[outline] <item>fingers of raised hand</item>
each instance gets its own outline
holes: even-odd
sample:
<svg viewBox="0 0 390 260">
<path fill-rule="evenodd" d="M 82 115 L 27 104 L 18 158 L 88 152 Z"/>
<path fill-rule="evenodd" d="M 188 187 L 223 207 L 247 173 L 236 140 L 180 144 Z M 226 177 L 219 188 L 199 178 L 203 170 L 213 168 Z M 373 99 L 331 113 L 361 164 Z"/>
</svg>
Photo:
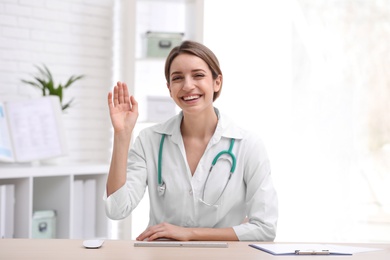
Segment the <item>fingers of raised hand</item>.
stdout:
<svg viewBox="0 0 390 260">
<path fill-rule="evenodd" d="M 114 86 L 112 94 L 110 91 L 108 98 L 109 105 L 110 107 L 112 106 L 116 107 L 123 104 L 130 105 L 130 100 L 128 88 L 126 84 L 127 83 L 117 82 L 116 86 Z M 135 101 L 133 97 L 132 99 Z"/>
<path fill-rule="evenodd" d="M 112 94 L 113 96 L 112 92 L 109 92 L 108 95 L 108 105 L 110 109 L 113 107 Z"/>
<path fill-rule="evenodd" d="M 118 106 L 119 102 L 119 93 L 118 86 L 115 86 L 113 90 L 113 98 L 114 106 Z"/>
<path fill-rule="evenodd" d="M 127 86 L 123 83 L 119 82 L 117 84 L 119 92 L 119 104 L 123 104 L 125 102 L 124 95 L 124 87 Z"/>
<path fill-rule="evenodd" d="M 135 99 L 134 96 L 130 96 L 130 100 L 132 109 L 133 112 L 138 113 L 138 103 Z"/>
</svg>

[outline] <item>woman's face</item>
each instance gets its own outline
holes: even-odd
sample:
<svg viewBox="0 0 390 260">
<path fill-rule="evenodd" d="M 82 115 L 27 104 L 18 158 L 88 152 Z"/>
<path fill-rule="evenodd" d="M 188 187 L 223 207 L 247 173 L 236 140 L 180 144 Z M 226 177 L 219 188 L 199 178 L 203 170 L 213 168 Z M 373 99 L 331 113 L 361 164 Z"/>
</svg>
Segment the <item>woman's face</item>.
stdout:
<svg viewBox="0 0 390 260">
<path fill-rule="evenodd" d="M 184 112 L 191 113 L 198 113 L 208 108 L 213 107 L 213 98 L 214 92 L 219 91 L 221 84 L 221 76 L 218 76 L 216 80 L 212 78 L 212 73 L 205 61 L 198 57 L 190 54 L 179 54 L 173 61 L 171 64 L 169 77 L 170 81 L 167 85 L 171 96 L 175 102 Z"/>
</svg>

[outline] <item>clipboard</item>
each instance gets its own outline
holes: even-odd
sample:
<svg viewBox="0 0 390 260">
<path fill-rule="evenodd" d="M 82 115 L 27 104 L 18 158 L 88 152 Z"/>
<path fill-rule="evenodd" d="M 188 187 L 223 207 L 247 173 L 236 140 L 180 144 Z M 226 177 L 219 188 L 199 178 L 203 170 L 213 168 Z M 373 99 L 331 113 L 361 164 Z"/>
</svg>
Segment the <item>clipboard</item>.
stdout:
<svg viewBox="0 0 390 260">
<path fill-rule="evenodd" d="M 294 244 L 272 243 L 258 243 L 256 244 L 249 244 L 249 246 L 254 248 L 268 253 L 274 255 L 352 255 L 356 253 L 367 252 L 372 251 L 383 250 L 379 248 L 372 248 L 341 245 L 323 244 Z"/>
</svg>

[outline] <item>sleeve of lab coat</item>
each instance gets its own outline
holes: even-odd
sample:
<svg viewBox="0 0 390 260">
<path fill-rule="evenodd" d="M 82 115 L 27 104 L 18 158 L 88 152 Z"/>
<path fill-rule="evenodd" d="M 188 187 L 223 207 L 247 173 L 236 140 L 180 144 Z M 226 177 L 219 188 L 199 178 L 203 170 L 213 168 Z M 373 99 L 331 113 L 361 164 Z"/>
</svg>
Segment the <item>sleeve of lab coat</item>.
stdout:
<svg viewBox="0 0 390 260">
<path fill-rule="evenodd" d="M 264 146 L 261 140 L 256 138 L 257 141 L 253 142 L 248 142 L 247 157 L 245 168 L 244 180 L 247 186 L 246 197 L 246 205 L 248 222 L 237 226 L 233 227 L 239 240 L 262 241 L 274 241 L 276 234 L 276 230 L 278 215 L 278 203 L 277 194 L 273 184 L 271 175 L 270 162 Z"/>
<path fill-rule="evenodd" d="M 125 218 L 131 214 L 131 213 L 139 203 L 144 195 L 146 189 L 147 181 L 147 174 L 145 158 L 145 152 L 142 145 L 140 138 L 137 138 L 129 152 L 127 166 L 127 183 L 108 197 L 105 194 L 103 198 L 105 202 L 105 208 L 107 217 L 111 219 L 117 220 Z"/>
</svg>

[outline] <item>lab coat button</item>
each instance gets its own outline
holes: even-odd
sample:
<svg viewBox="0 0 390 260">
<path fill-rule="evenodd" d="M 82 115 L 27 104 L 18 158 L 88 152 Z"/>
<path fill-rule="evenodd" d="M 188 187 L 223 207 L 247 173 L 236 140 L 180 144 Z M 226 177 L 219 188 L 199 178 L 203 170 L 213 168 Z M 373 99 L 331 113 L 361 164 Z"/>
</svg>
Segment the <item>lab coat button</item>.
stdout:
<svg viewBox="0 0 390 260">
<path fill-rule="evenodd" d="M 189 193 L 192 197 L 193 193 L 193 190 L 191 189 L 190 188 Z"/>
</svg>

